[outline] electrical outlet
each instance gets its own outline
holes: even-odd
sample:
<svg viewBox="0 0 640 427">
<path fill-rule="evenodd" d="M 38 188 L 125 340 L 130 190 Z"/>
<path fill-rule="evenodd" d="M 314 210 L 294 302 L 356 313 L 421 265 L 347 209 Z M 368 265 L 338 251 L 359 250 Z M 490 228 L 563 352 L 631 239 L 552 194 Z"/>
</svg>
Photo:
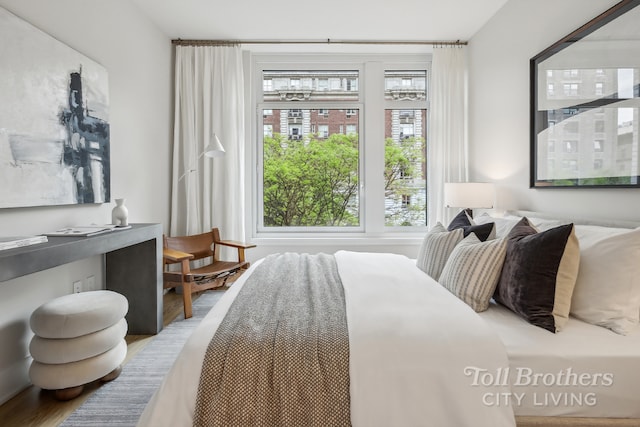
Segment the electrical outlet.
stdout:
<svg viewBox="0 0 640 427">
<path fill-rule="evenodd" d="M 93 275 L 91 275 L 86 278 L 86 289 L 89 290 L 96 290 L 95 287 L 95 276 Z"/>
<path fill-rule="evenodd" d="M 76 293 L 80 293 L 82 290 L 82 281 L 78 280 L 73 282 L 73 292 Z"/>
</svg>

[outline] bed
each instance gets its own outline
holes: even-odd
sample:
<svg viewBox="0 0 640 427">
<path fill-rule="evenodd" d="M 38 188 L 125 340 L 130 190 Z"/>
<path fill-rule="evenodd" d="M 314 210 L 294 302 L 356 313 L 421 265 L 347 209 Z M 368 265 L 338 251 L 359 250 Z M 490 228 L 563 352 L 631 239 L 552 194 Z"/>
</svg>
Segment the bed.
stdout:
<svg viewBox="0 0 640 427">
<path fill-rule="evenodd" d="M 586 425 L 640 425 L 640 333 L 633 328 L 624 335 L 570 316 L 556 334 L 530 323 L 517 314 L 490 299 L 487 309 L 475 310 L 476 301 L 466 301 L 436 281 L 419 266 L 422 252 L 415 261 L 399 255 L 339 251 L 333 257 L 343 290 L 348 332 L 348 388 L 349 424 L 356 426 L 483 425 L 489 426 Z M 250 288 L 260 288 L 251 283 L 262 281 L 261 270 L 274 261 L 268 257 L 256 263 L 230 288 L 193 333 L 181 354 L 140 418 L 140 426 L 159 426 L 194 425 L 203 364 L 209 347 L 227 314 Z M 541 232 L 567 222 L 528 212 L 510 212 L 503 218 L 485 218 L 485 223 L 494 222 L 491 239 L 498 241 L 509 233 L 509 227 L 526 215 L 534 219 L 536 229 Z M 634 231 L 632 223 L 617 223 L 613 235 Z M 589 244 L 598 240 L 589 226 L 579 237 Z M 446 274 L 455 283 L 455 278 L 445 260 L 438 275 Z M 223 372 L 234 368 L 223 364 Z M 458 244 L 446 249 L 450 253 Z M 276 286 L 284 280 L 276 278 Z M 636 307 L 636 323 L 640 308 Z M 477 282 L 485 277 L 475 276 Z"/>
<path fill-rule="evenodd" d="M 491 308 L 480 315 L 498 334 L 505 345 L 509 357 L 511 390 L 518 398 L 514 403 L 514 410 L 519 419 L 526 417 L 574 417 L 600 419 L 609 417 L 630 418 L 627 425 L 639 425 L 640 411 L 639 393 L 640 375 L 638 368 L 640 357 L 640 334 L 636 333 L 626 336 L 618 335 L 604 328 L 571 318 L 561 333 L 551 334 L 526 322 L 503 306 L 493 303 Z M 580 375 L 587 373 L 590 382 L 585 386 L 566 384 L 565 378 L 571 375 Z M 535 373 L 554 374 L 550 382 L 533 384 L 532 378 Z M 516 377 L 518 370 L 522 371 L 522 379 L 519 383 Z M 601 379 L 595 378 L 595 374 L 604 374 Z"/>
</svg>

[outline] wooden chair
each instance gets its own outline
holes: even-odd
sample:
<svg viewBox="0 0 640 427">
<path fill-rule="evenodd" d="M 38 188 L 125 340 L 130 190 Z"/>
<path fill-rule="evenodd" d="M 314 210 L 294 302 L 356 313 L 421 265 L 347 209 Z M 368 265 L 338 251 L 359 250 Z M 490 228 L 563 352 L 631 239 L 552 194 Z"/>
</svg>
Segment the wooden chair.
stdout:
<svg viewBox="0 0 640 427">
<path fill-rule="evenodd" d="M 213 228 L 210 232 L 189 236 L 171 237 L 163 236 L 163 257 L 165 266 L 163 275 L 164 289 L 182 287 L 185 319 L 192 317 L 192 293 L 220 287 L 232 282 L 250 266 L 249 262 L 245 261 L 245 249 L 252 248 L 257 245 L 231 241 L 221 240 L 218 228 Z M 220 246 L 237 248 L 237 261 L 223 261 L 219 259 L 219 252 Z M 202 260 L 209 263 L 197 268 L 192 268 L 191 261 Z M 171 271 L 167 265 L 181 263 L 180 271 Z"/>
</svg>

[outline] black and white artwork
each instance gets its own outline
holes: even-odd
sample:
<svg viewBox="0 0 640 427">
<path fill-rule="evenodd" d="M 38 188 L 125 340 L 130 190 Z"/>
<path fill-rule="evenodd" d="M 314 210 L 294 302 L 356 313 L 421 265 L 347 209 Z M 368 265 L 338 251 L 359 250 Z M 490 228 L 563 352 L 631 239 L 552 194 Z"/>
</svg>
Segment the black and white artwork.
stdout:
<svg viewBox="0 0 640 427">
<path fill-rule="evenodd" d="M 0 107 L 0 208 L 102 203 L 110 201 L 110 132 L 108 112 L 108 75 L 104 67 L 0 7 Z"/>
<path fill-rule="evenodd" d="M 531 59 L 531 187 L 542 188 L 640 188 L 640 24 L 640 0 L 623 0 Z"/>
</svg>

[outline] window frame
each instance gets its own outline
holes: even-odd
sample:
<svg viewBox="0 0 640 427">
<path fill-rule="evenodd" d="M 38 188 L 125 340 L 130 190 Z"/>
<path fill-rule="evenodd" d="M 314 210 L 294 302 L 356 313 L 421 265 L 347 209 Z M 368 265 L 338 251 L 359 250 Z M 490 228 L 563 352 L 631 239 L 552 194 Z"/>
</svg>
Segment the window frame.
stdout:
<svg viewBox="0 0 640 427">
<path fill-rule="evenodd" d="M 429 126 L 429 97 L 431 69 L 431 55 L 419 54 L 344 55 L 334 54 L 310 54 L 252 53 L 250 75 L 252 121 L 250 148 L 252 171 L 248 201 L 251 214 L 248 223 L 253 238 L 274 238 L 278 239 L 299 238 L 309 239 L 334 237 L 341 239 L 361 238 L 372 239 L 395 237 L 421 237 L 428 226 L 411 226 L 399 227 L 385 226 L 384 177 L 379 171 L 384 168 L 384 117 L 386 109 L 427 109 L 427 130 Z M 262 153 L 263 133 L 254 131 L 263 129 L 262 109 L 292 109 L 292 102 L 297 108 L 312 109 L 359 109 L 358 131 L 359 137 L 359 198 L 360 224 L 356 227 L 265 227 L 262 222 L 264 217 L 262 179 L 263 157 Z M 312 101 L 303 103 L 296 101 L 264 102 L 262 72 L 279 70 L 332 71 L 349 70 L 358 71 L 358 102 L 344 101 Z M 426 99 L 418 101 L 402 101 L 385 100 L 385 71 L 415 70 L 426 70 Z"/>
</svg>

